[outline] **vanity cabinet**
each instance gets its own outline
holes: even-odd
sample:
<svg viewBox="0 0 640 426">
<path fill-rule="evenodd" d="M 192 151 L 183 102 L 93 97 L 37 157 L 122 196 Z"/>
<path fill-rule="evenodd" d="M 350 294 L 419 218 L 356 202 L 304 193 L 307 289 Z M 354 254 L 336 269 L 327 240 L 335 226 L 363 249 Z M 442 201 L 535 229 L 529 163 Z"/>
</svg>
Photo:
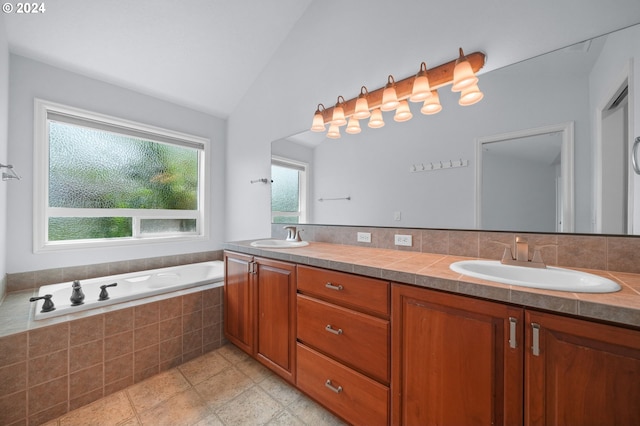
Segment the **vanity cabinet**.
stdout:
<svg viewBox="0 0 640 426">
<path fill-rule="evenodd" d="M 398 284 L 392 285 L 392 342 L 393 350 L 392 385 L 392 423 L 398 425 L 428 424 L 565 425 L 640 424 L 640 331 L 516 307 L 508 305 Z"/>
<path fill-rule="evenodd" d="M 436 424 L 440 425 L 499 424 L 517 425 L 522 423 L 523 327 L 523 310 L 507 305 L 393 283 L 392 290 L 393 355 L 392 380 L 392 423 L 398 425 Z"/>
<path fill-rule="evenodd" d="M 228 252 L 224 252 L 225 270 L 224 314 L 225 318 L 224 330 L 226 338 L 291 383 L 295 383 L 295 352 L 296 308 L 296 268 L 295 264 Z"/>
<path fill-rule="evenodd" d="M 527 310 L 525 315 L 527 324 L 525 360 L 525 425 L 605 425 L 640 425 L 640 331 L 545 313 Z"/>
<path fill-rule="evenodd" d="M 351 424 L 384 425 L 389 424 L 390 346 L 390 283 L 381 280 L 305 266 L 298 266 L 297 323 L 297 387 Z"/>
</svg>

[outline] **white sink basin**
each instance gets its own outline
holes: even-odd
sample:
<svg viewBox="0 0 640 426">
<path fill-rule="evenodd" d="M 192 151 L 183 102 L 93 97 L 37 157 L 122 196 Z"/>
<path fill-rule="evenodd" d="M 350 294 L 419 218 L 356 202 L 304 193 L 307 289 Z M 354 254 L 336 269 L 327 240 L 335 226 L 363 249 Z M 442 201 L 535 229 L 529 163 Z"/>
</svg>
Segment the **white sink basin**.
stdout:
<svg viewBox="0 0 640 426">
<path fill-rule="evenodd" d="M 274 249 L 283 248 L 293 248 L 307 246 L 309 243 L 306 241 L 290 241 L 274 239 L 266 239 L 264 240 L 260 240 L 254 241 L 249 244 L 253 247 L 262 248 L 276 248 Z"/>
<path fill-rule="evenodd" d="M 615 282 L 606 278 L 584 272 L 549 266 L 545 269 L 541 269 L 509 265 L 504 265 L 500 261 L 482 260 L 458 261 L 450 265 L 450 269 L 461 274 L 496 282 L 513 285 L 543 289 L 573 292 L 594 293 L 606 293 L 620 290 L 620 286 Z"/>
</svg>

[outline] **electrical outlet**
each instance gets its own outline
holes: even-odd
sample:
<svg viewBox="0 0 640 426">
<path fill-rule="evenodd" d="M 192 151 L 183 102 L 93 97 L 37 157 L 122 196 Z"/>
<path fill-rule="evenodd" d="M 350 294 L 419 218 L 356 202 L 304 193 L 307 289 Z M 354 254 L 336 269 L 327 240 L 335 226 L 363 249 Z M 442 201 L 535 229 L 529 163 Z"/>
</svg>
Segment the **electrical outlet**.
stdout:
<svg viewBox="0 0 640 426">
<path fill-rule="evenodd" d="M 395 245 L 400 246 L 412 246 L 412 235 L 404 235 L 396 234 L 394 238 L 394 241 Z"/>
<path fill-rule="evenodd" d="M 371 233 L 365 232 L 358 232 L 357 235 L 357 242 L 371 243 Z"/>
</svg>

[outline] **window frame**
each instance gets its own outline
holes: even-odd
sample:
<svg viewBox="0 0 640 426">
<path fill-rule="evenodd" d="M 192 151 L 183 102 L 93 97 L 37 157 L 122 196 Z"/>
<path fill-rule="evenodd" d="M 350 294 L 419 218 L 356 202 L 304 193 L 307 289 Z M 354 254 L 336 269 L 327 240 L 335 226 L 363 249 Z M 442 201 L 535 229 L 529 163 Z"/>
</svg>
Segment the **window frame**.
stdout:
<svg viewBox="0 0 640 426">
<path fill-rule="evenodd" d="M 280 156 L 272 155 L 271 160 L 271 168 L 275 165 L 282 167 L 286 167 L 304 172 L 299 177 L 299 188 L 300 188 L 298 200 L 299 204 L 299 212 L 289 212 L 275 211 L 271 210 L 271 222 L 276 223 L 272 220 L 277 216 L 292 217 L 298 217 L 298 224 L 306 223 L 308 219 L 309 179 L 309 172 L 310 168 L 309 163 Z"/>
<path fill-rule="evenodd" d="M 83 248 L 125 246 L 163 242 L 179 242 L 209 239 L 209 199 L 208 195 L 209 181 L 208 159 L 210 150 L 209 139 L 115 117 L 36 98 L 34 102 L 34 147 L 33 166 L 34 170 L 33 217 L 33 253 Z M 198 149 L 198 210 L 140 209 L 62 208 L 49 206 L 49 115 L 66 116 L 90 128 L 106 131 L 103 127 L 108 127 L 122 130 L 121 134 L 128 135 L 159 143 L 187 146 Z M 52 241 L 48 241 L 48 217 L 122 217 L 132 217 L 132 237 Z M 141 236 L 140 221 L 146 219 L 171 219 L 173 218 L 196 219 L 196 231 L 187 233 L 145 233 Z"/>
</svg>

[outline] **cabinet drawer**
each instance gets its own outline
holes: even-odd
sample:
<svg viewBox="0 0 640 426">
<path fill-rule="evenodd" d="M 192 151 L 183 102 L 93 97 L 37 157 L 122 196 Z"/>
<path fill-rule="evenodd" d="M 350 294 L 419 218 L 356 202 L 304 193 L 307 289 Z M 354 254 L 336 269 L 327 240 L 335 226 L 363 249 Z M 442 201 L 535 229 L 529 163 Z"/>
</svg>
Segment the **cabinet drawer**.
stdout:
<svg viewBox="0 0 640 426">
<path fill-rule="evenodd" d="M 389 363 L 389 345 L 390 325 L 389 321 L 378 318 L 312 298 L 298 293 L 297 300 L 297 334 L 298 340 L 331 356 L 346 364 L 350 367 L 386 384 L 389 383 L 390 370 Z"/>
<path fill-rule="evenodd" d="M 387 425 L 389 413 L 389 388 L 332 360 L 301 344 L 297 344 L 297 386 L 310 396 L 352 424 L 357 425 Z"/>
<path fill-rule="evenodd" d="M 332 301 L 368 311 L 375 314 L 388 317 L 390 313 L 390 286 L 388 282 L 372 278 L 368 278 L 345 273 L 338 272 L 303 266 L 298 266 L 298 288 L 300 292 L 316 296 L 326 300 Z"/>
</svg>

